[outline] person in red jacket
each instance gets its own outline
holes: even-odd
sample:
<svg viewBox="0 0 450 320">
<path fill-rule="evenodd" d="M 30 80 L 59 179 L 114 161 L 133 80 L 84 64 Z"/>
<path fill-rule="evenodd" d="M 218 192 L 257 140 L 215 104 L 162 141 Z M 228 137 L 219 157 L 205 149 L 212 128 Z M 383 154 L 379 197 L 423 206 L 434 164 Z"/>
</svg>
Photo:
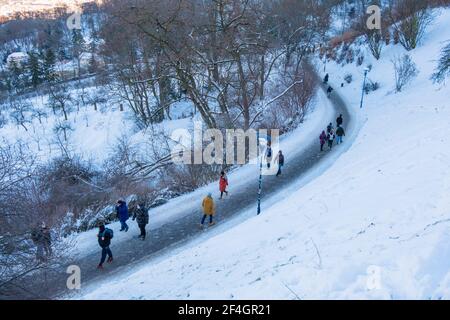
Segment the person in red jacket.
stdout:
<svg viewBox="0 0 450 320">
<path fill-rule="evenodd" d="M 228 180 L 226 175 L 224 171 L 222 171 L 221 174 L 219 182 L 219 188 L 221 193 L 220 198 L 221 199 L 222 199 L 224 192 L 227 196 L 228 195 L 228 191 L 226 189 L 228 185 Z"/>
</svg>

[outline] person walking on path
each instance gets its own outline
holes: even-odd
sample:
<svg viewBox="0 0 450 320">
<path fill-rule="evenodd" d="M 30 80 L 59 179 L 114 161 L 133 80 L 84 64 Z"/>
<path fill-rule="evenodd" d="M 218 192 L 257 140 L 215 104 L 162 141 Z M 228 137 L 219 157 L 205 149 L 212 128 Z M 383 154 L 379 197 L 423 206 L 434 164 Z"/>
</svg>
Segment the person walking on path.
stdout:
<svg viewBox="0 0 450 320">
<path fill-rule="evenodd" d="M 331 122 L 327 127 L 327 134 L 329 134 L 333 129 L 333 125 Z"/>
<path fill-rule="evenodd" d="M 341 113 L 338 118 L 336 120 L 337 127 L 338 127 L 342 126 L 343 122 L 343 116 Z"/>
<path fill-rule="evenodd" d="M 271 162 L 272 160 L 273 154 L 270 142 L 268 142 L 265 154 L 265 159 L 267 164 L 267 168 L 270 169 Z"/>
<path fill-rule="evenodd" d="M 202 218 L 200 227 L 203 227 L 205 221 L 208 216 L 209 216 L 209 226 L 211 226 L 215 224 L 215 222 L 213 222 L 213 217 L 215 213 L 215 206 L 211 193 L 207 193 L 209 194 L 203 199 L 202 205 L 203 211 L 203 216 Z"/>
<path fill-rule="evenodd" d="M 328 84 L 329 78 L 329 74 L 327 73 L 324 78 L 323 84 L 324 82 L 324 84 Z"/>
<path fill-rule="evenodd" d="M 219 181 L 219 189 L 221 194 L 220 195 L 220 200 L 221 198 L 222 200 L 224 192 L 228 197 L 228 192 L 226 189 L 228 185 L 228 180 L 227 176 L 224 171 L 221 171 L 221 175 Z"/>
<path fill-rule="evenodd" d="M 282 166 L 283 168 L 285 159 L 283 154 L 281 150 L 280 150 L 277 155 L 275 159 L 275 163 L 278 163 L 278 170 L 276 176 L 277 176 L 281 175 L 282 171 Z"/>
<path fill-rule="evenodd" d="M 337 136 L 336 140 L 336 144 L 338 145 L 342 143 L 343 143 L 343 136 L 345 136 L 345 132 L 344 129 L 340 126 L 339 126 L 336 131 L 336 136 Z"/>
<path fill-rule="evenodd" d="M 327 140 L 327 135 L 324 130 L 323 132 L 322 130 L 322 132 L 319 138 L 320 140 L 320 151 L 323 151 L 323 148 Z"/>
<path fill-rule="evenodd" d="M 146 236 L 146 225 L 148 224 L 149 220 L 149 215 L 144 203 L 140 203 L 134 212 L 132 220 L 136 220 L 139 228 L 140 230 L 140 234 L 138 238 L 145 240 Z"/>
<path fill-rule="evenodd" d="M 335 134 L 334 134 L 333 130 L 331 130 L 327 137 L 328 139 L 328 146 L 330 150 L 332 149 L 334 138 L 335 138 Z"/>
<path fill-rule="evenodd" d="M 40 262 L 46 262 L 52 254 L 51 243 L 51 233 L 50 229 L 46 225 L 44 221 L 40 226 L 39 224 L 32 230 L 31 234 L 31 238 L 36 247 L 36 259 Z"/>
<path fill-rule="evenodd" d="M 110 248 L 111 240 L 113 237 L 113 232 L 110 228 L 106 228 L 104 224 L 99 225 L 99 232 L 97 236 L 98 238 L 98 242 L 100 246 L 102 249 L 100 262 L 97 268 L 99 269 L 103 269 L 103 264 L 106 260 L 106 256 L 108 256 L 108 258 L 107 262 L 110 263 L 113 261 L 113 256 L 112 252 Z"/>
<path fill-rule="evenodd" d="M 121 224 L 121 228 L 120 231 L 124 231 L 127 232 L 129 228 L 126 222 L 129 218 L 129 214 L 127 205 L 125 201 L 121 200 L 120 199 L 117 203 L 116 210 L 117 216 Z"/>
<path fill-rule="evenodd" d="M 31 238 L 33 242 L 33 243 L 36 247 L 36 260 L 41 263 L 46 261 L 45 250 L 44 248 L 45 246 L 44 232 L 43 231 L 42 225 L 37 224 L 32 230 L 31 233 Z"/>
<path fill-rule="evenodd" d="M 43 247 L 46 257 L 48 258 L 52 255 L 51 240 L 52 242 L 51 236 L 51 232 L 50 227 L 49 229 L 43 221 L 42 225 Z"/>
<path fill-rule="evenodd" d="M 333 89 L 330 85 L 327 90 L 327 97 L 330 98 L 331 96 L 331 92 L 332 94 Z"/>
</svg>

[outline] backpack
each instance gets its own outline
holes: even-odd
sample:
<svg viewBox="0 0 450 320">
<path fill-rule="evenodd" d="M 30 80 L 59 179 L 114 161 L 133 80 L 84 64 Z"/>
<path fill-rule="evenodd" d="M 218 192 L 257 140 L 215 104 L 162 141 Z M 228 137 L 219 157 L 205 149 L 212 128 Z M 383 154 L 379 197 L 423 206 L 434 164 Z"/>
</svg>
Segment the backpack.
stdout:
<svg viewBox="0 0 450 320">
<path fill-rule="evenodd" d="M 105 228 L 104 235 L 104 236 L 108 235 L 109 239 L 112 239 L 114 235 L 113 230 L 108 228 Z"/>
<path fill-rule="evenodd" d="M 39 242 L 37 241 L 41 240 L 41 232 L 40 234 L 39 230 L 33 230 L 31 234 L 31 238 L 33 242 Z"/>
</svg>

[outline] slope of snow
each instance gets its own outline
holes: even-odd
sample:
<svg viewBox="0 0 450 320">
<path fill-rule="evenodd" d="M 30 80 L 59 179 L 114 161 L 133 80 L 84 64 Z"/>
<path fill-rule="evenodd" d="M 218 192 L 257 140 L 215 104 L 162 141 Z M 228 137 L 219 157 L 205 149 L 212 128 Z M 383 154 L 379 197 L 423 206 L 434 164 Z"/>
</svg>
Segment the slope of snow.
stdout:
<svg viewBox="0 0 450 320">
<path fill-rule="evenodd" d="M 358 110 L 363 67 L 328 65 L 331 81 L 337 89 L 345 74 L 352 73 L 355 82 L 338 90 L 353 109 L 362 128 L 349 149 L 333 163 L 329 163 L 322 175 L 302 188 L 292 192 L 285 191 L 283 198 L 259 215 L 208 239 L 197 241 L 196 245 L 112 279 L 86 287 L 77 298 L 90 299 L 313 299 L 450 299 L 450 149 L 450 123 L 449 88 L 433 85 L 429 79 L 450 25 L 450 10 L 444 10 L 429 30 L 423 46 L 410 53 L 420 70 L 420 74 L 402 93 L 394 94 L 394 76 L 390 59 L 404 50 L 398 46 L 386 48 L 380 61 L 373 61 L 373 69 L 368 77 L 381 83 L 380 89 L 366 97 L 364 110 Z"/>
<path fill-rule="evenodd" d="M 42 162 L 46 162 L 62 154 L 60 143 L 67 145 L 69 150 L 86 160 L 90 160 L 95 165 L 100 165 L 112 154 L 120 139 L 126 140 L 142 149 L 142 153 L 146 153 L 145 143 L 152 139 L 152 134 L 162 132 L 169 136 L 174 129 L 188 128 L 197 117 L 188 116 L 193 108 L 191 102 L 183 101 L 174 104 L 177 114 L 173 115 L 173 120 L 166 120 L 153 126 L 154 132 L 138 129 L 135 124 L 131 110 L 119 111 L 119 103 L 112 103 L 106 111 L 101 105 L 98 111 L 95 111 L 93 105 L 83 106 L 78 109 L 74 106 L 71 107 L 67 123 L 71 126 L 67 133 L 67 141 L 64 141 L 63 133 L 59 133 L 60 142 L 54 128 L 59 124 L 65 122 L 61 114 L 53 115 L 47 105 L 48 96 L 41 96 L 28 101 L 36 109 L 47 113 L 48 117 L 44 118 L 40 121 L 36 116 L 31 117 L 29 110 L 26 115 L 30 120 L 25 123 L 26 129 L 10 119 L 8 123 L 0 128 L 0 136 L 3 141 L 11 143 L 20 141 L 27 145 L 31 152 Z M 73 89 L 71 93 L 73 100 L 78 99 L 79 90 Z M 86 88 L 85 93 L 90 93 L 95 88 Z"/>
</svg>

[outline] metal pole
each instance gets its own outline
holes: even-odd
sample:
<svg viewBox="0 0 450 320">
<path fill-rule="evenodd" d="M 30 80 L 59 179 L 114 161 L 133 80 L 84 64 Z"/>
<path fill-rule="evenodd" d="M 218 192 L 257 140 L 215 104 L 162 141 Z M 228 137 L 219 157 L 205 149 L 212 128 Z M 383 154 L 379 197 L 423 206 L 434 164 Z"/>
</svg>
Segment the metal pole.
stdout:
<svg viewBox="0 0 450 320">
<path fill-rule="evenodd" d="M 262 182 L 262 158 L 261 156 L 260 158 L 258 154 L 259 159 L 259 165 L 260 163 L 259 170 L 259 184 L 258 191 L 257 210 L 257 214 L 258 216 L 261 212 L 261 200 Z M 258 152 L 260 152 L 260 146 L 259 133 L 259 129 L 257 132 L 257 138 Z"/>
<path fill-rule="evenodd" d="M 364 90 L 365 92 L 366 79 L 368 71 L 367 68 L 364 72 L 364 78 L 362 90 L 362 94 L 361 99 L 360 108 L 363 108 Z"/>
</svg>

